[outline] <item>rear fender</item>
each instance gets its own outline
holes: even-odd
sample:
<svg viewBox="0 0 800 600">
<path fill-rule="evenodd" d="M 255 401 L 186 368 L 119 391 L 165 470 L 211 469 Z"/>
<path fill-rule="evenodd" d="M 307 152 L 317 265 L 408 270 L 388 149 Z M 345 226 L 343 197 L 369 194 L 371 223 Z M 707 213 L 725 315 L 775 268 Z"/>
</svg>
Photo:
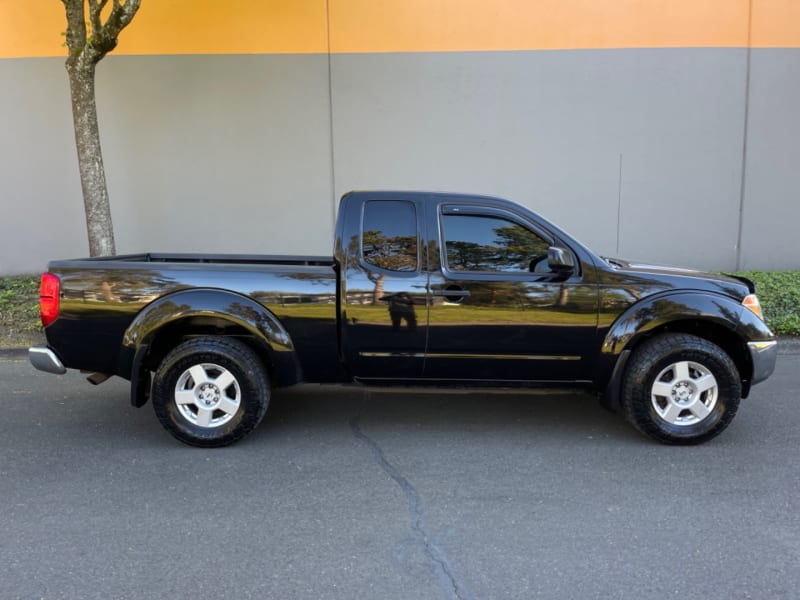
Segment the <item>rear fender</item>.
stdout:
<svg viewBox="0 0 800 600">
<path fill-rule="evenodd" d="M 148 343 L 156 332 L 167 324 L 191 317 L 215 317 L 224 319 L 242 327 L 253 335 L 267 343 L 273 352 L 287 352 L 294 351 L 290 336 L 278 319 L 267 309 L 253 300 L 243 295 L 224 290 L 195 288 L 190 290 L 176 292 L 158 299 L 143 309 L 134 319 L 126 330 L 123 337 L 123 346 L 137 349 L 141 344 Z"/>
<path fill-rule="evenodd" d="M 302 376 L 290 335 L 274 314 L 266 308 L 248 297 L 233 292 L 215 289 L 194 288 L 190 290 L 179 291 L 160 298 L 147 306 L 137 315 L 126 330 L 123 337 L 123 353 L 131 358 L 131 378 L 135 392 L 132 398 L 133 405 L 142 405 L 146 400 L 145 391 L 138 381 L 145 377 L 144 357 L 156 336 L 164 327 L 182 320 L 198 317 L 207 317 L 224 320 L 245 330 L 266 350 L 275 369 L 276 384 L 286 385 L 300 381 Z"/>
</svg>

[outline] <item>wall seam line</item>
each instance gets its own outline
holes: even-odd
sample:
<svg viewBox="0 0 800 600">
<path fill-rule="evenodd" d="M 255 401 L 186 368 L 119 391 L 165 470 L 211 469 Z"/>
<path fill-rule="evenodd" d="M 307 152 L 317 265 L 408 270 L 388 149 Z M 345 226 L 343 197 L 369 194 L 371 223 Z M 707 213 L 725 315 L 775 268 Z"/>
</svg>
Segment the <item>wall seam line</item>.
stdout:
<svg viewBox="0 0 800 600">
<path fill-rule="evenodd" d="M 752 20 L 753 0 L 749 0 L 748 7 L 748 21 L 744 99 L 744 112 L 741 169 L 738 225 L 736 249 L 736 263 L 735 267 L 738 272 L 742 269 L 742 250 L 744 219 L 746 178 L 749 119 L 750 84 L 751 68 L 752 38 Z"/>
<path fill-rule="evenodd" d="M 618 194 L 617 217 L 617 226 L 616 247 L 615 256 L 620 257 L 621 220 L 622 194 L 623 159 L 623 155 L 621 152 L 619 155 L 618 184 Z"/>
<path fill-rule="evenodd" d="M 328 84 L 329 104 L 329 129 L 330 151 L 330 181 L 331 185 L 332 219 L 332 225 L 331 232 L 335 237 L 337 214 L 336 180 L 335 171 L 335 153 L 334 130 L 334 118 L 333 97 L 332 74 L 331 30 L 330 7 L 330 0 L 326 0 L 326 31 L 327 53 Z"/>
</svg>

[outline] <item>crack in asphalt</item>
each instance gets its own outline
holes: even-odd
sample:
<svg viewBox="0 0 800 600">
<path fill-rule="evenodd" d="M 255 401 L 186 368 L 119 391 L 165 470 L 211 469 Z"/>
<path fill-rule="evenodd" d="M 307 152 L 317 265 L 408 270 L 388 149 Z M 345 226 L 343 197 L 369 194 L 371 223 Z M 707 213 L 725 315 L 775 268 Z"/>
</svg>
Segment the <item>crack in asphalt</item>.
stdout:
<svg viewBox="0 0 800 600">
<path fill-rule="evenodd" d="M 450 598 L 457 600 L 468 600 L 466 592 L 456 578 L 443 550 L 436 545 L 430 538 L 423 523 L 421 501 L 418 493 L 414 486 L 408 481 L 396 467 L 389 462 L 380 446 L 362 431 L 359 425 L 360 415 L 355 415 L 349 423 L 354 436 L 370 450 L 376 462 L 389 477 L 401 488 L 407 499 L 409 514 L 411 518 L 411 528 L 421 543 L 425 553 L 431 562 L 437 576 Z"/>
</svg>

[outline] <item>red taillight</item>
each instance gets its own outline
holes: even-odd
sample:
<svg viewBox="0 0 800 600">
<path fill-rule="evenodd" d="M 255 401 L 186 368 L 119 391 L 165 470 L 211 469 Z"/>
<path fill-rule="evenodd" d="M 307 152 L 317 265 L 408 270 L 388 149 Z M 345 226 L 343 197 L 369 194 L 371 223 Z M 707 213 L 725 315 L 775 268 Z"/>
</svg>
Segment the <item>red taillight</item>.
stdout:
<svg viewBox="0 0 800 600">
<path fill-rule="evenodd" d="M 41 278 L 40 291 L 40 312 L 42 325 L 46 327 L 54 321 L 58 317 L 59 309 L 60 281 L 56 276 L 48 273 L 44 273 Z"/>
</svg>

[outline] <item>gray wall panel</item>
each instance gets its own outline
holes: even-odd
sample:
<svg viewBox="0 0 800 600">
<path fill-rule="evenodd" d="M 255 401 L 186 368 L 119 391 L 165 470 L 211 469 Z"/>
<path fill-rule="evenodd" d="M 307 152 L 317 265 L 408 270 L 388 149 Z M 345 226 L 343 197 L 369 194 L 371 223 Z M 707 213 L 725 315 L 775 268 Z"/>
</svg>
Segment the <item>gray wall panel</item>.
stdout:
<svg viewBox="0 0 800 600">
<path fill-rule="evenodd" d="M 118 252 L 150 250 L 203 252 L 331 254 L 332 206 L 327 59 L 320 55 L 286 56 L 232 56 L 110 57 L 99 75 L 98 104 L 103 107 L 102 124 L 105 158 L 118 233 Z"/>
<path fill-rule="evenodd" d="M 350 188 L 397 187 L 475 191 L 508 196 L 552 218 L 599 251 L 613 255 L 617 250 L 617 210 L 619 198 L 619 156 L 623 157 L 619 253 L 637 258 L 715 268 L 732 268 L 735 261 L 744 110 L 745 50 L 664 50 L 336 55 L 332 61 L 336 195 Z"/>
<path fill-rule="evenodd" d="M 208 56 L 108 57 L 97 69 L 97 98 L 103 149 L 118 252 L 156 251 L 331 254 L 332 208 L 329 101 L 327 57 L 317 55 L 287 56 Z M 62 59 L 0 60 L 0 78 L 6 83 L 0 102 L 4 128 L 0 153 L 0 175 L 3 181 L 2 208 L 7 217 L 0 222 L 0 272 L 8 273 L 40 270 L 50 258 L 87 255 L 85 228 L 66 77 Z"/>
<path fill-rule="evenodd" d="M 628 50 L 335 55 L 331 57 L 333 105 L 330 101 L 327 55 L 110 57 L 98 67 L 98 96 L 103 144 L 119 252 L 166 251 L 329 254 L 335 199 L 350 189 L 389 188 L 452 190 L 502 195 L 527 205 L 555 221 L 601 253 L 716 269 L 736 267 L 748 55 L 745 49 L 634 49 Z M 39 270 L 48 259 L 87 254 L 66 77 L 62 59 L 0 60 L 0 175 L 4 184 L 0 197 L 0 273 Z M 799 268 L 800 248 L 797 156 L 800 127 L 800 50 L 753 50 L 750 77 L 748 146 L 743 219 L 743 268 Z"/>
<path fill-rule="evenodd" d="M 41 271 L 50 258 L 82 256 L 88 252 L 71 114 L 69 103 L 59 101 L 69 96 L 67 78 L 62 59 L 39 59 L 35 60 L 0 60 L 0 218 L 0 274 Z"/>
<path fill-rule="evenodd" d="M 742 244 L 742 268 L 757 269 L 765 265 L 778 269 L 800 269 L 800 49 L 765 49 L 752 51 L 750 84 L 748 140 Z"/>
</svg>

